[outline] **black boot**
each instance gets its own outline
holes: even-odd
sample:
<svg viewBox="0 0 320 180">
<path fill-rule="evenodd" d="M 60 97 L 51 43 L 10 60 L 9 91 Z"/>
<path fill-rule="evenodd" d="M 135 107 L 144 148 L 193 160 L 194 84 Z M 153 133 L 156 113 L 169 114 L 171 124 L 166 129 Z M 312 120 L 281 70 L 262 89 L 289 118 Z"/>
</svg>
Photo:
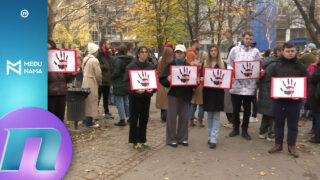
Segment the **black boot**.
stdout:
<svg viewBox="0 0 320 180">
<path fill-rule="evenodd" d="M 114 124 L 114 125 L 119 126 L 125 126 L 126 124 L 124 120 L 120 120 L 119 122 Z"/>
<path fill-rule="evenodd" d="M 235 128 L 233 130 L 229 135 L 229 137 L 234 137 L 240 134 L 239 129 Z"/>
<path fill-rule="evenodd" d="M 242 129 L 242 137 L 247 140 L 251 140 L 251 136 L 248 134 L 247 129 Z"/>
</svg>

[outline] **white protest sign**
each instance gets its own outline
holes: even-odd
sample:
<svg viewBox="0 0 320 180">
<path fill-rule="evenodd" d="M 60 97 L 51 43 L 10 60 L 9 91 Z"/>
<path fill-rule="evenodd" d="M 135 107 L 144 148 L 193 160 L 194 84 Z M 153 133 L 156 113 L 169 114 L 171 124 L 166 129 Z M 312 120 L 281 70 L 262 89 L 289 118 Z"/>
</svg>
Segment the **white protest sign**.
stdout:
<svg viewBox="0 0 320 180">
<path fill-rule="evenodd" d="M 157 75 L 156 70 L 129 70 L 129 74 L 130 80 L 131 90 L 139 90 L 154 89 L 158 89 L 158 79 Z"/>
<path fill-rule="evenodd" d="M 258 61 L 238 61 L 234 62 L 235 79 L 238 80 L 256 79 L 262 78 L 261 77 L 261 73 L 260 75 L 261 67 L 262 65 L 260 60 L 256 60 Z"/>
<path fill-rule="evenodd" d="M 222 89 L 231 89 L 232 87 L 232 78 L 233 72 L 232 70 L 213 68 L 204 68 L 203 74 L 204 76 L 203 87 L 215 88 Z"/>
<path fill-rule="evenodd" d="M 48 50 L 48 72 L 51 73 L 73 73 L 77 72 L 77 56 L 76 51 L 72 50 Z"/>
<path fill-rule="evenodd" d="M 273 77 L 272 79 L 271 86 L 271 97 L 274 98 L 306 98 L 307 94 L 306 90 L 307 84 L 307 82 L 306 77 L 281 77 L 277 78 Z"/>
<path fill-rule="evenodd" d="M 181 66 L 177 65 L 174 65 L 170 66 L 170 74 L 172 78 L 172 80 L 170 83 L 171 86 L 197 86 L 198 84 L 197 80 L 198 78 L 198 66 L 186 66 L 188 65 Z"/>
</svg>

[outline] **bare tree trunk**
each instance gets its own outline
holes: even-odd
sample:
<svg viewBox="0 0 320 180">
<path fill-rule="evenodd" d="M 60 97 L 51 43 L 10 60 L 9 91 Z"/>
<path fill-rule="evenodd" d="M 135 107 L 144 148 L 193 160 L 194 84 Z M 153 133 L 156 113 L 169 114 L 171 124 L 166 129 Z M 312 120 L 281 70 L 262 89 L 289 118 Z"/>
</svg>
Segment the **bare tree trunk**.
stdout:
<svg viewBox="0 0 320 180">
<path fill-rule="evenodd" d="M 232 26 L 233 18 L 235 17 L 231 16 L 231 9 L 233 1 L 234 0 L 229 0 L 227 4 L 227 10 L 228 28 L 227 32 L 228 32 L 230 36 L 228 37 L 227 38 L 230 46 L 231 45 L 233 44 L 233 33 L 232 29 L 233 25 Z"/>
<path fill-rule="evenodd" d="M 48 39 L 52 39 L 53 37 L 53 31 L 55 27 L 56 23 L 56 14 L 57 16 L 56 7 L 56 0 L 49 0 L 48 3 Z"/>
<path fill-rule="evenodd" d="M 214 44 L 215 40 L 215 25 L 212 18 L 213 14 L 212 16 L 213 13 L 211 8 L 209 6 L 208 11 L 208 15 L 209 19 L 210 29 L 211 43 Z"/>
<path fill-rule="evenodd" d="M 217 41 L 218 39 L 217 45 L 220 47 L 222 41 L 222 37 L 223 25 L 225 8 L 223 6 L 223 0 L 219 0 L 219 8 L 218 23 L 218 32 Z"/>
<path fill-rule="evenodd" d="M 307 14 L 304 10 L 302 6 L 298 0 L 293 0 L 297 7 L 299 11 L 305 22 L 305 25 L 309 33 L 309 34 L 314 42 L 319 48 L 320 46 L 320 42 L 317 38 L 317 33 L 312 26 L 312 23 Z M 315 2 L 314 0 L 311 1 Z M 318 32 L 320 32 L 319 30 Z M 315 26 L 316 28 L 316 25 Z"/>
</svg>

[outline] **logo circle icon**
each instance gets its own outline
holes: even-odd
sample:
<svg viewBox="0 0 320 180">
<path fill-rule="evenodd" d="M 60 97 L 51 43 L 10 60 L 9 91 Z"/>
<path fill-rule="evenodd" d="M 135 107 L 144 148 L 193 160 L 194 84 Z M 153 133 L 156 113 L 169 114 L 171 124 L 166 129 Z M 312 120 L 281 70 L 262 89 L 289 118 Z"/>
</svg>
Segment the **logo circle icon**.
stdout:
<svg viewBox="0 0 320 180">
<path fill-rule="evenodd" d="M 7 114 L 0 119 L 0 179 L 9 180 L 24 179 L 29 180 L 38 180 L 42 179 L 51 180 L 63 179 L 68 170 L 72 160 L 72 155 L 73 151 L 71 138 L 69 133 L 63 122 L 53 114 L 44 109 L 32 107 L 28 107 L 15 110 Z"/>
<path fill-rule="evenodd" d="M 29 15 L 29 11 L 25 9 L 23 9 L 20 13 L 20 14 L 22 18 L 27 18 Z"/>
</svg>

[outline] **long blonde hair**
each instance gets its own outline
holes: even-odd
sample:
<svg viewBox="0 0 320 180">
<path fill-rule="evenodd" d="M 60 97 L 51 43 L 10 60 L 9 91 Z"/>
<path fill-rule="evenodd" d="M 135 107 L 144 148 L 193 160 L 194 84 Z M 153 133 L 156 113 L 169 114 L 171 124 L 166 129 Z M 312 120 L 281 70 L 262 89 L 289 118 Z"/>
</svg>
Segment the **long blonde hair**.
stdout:
<svg viewBox="0 0 320 180">
<path fill-rule="evenodd" d="M 220 68 L 224 69 L 225 67 L 224 63 L 221 58 L 220 53 L 219 46 L 218 46 L 215 44 L 211 45 L 210 46 L 208 49 L 208 57 L 205 63 L 206 68 L 207 67 L 211 67 L 212 63 L 213 59 L 212 61 L 213 58 L 210 53 L 210 52 L 212 48 L 216 48 L 218 52 L 217 54 L 216 61 L 217 65 L 218 63 L 219 68 Z"/>
</svg>

